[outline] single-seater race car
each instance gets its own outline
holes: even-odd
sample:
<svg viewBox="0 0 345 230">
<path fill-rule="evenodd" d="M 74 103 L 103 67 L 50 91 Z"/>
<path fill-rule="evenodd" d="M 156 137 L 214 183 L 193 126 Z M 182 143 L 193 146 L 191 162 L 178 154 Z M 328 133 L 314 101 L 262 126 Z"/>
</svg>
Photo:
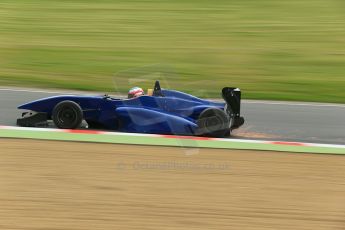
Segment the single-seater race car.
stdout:
<svg viewBox="0 0 345 230">
<path fill-rule="evenodd" d="M 18 109 L 28 111 L 22 113 L 22 117 L 17 120 L 17 125 L 28 127 L 36 127 L 48 122 L 48 120 L 52 120 L 55 126 L 62 129 L 79 129 L 84 119 L 88 124 L 88 128 L 95 129 L 106 129 L 123 132 L 181 135 L 186 135 L 216 137 L 224 137 L 229 136 L 232 130 L 240 127 L 244 122 L 244 118 L 240 116 L 241 94 L 240 89 L 228 87 L 223 88 L 221 93 L 225 103 L 215 102 L 198 98 L 185 93 L 173 90 L 161 89 L 159 81 L 156 81 L 154 88 L 149 95 L 144 95 L 129 99 L 123 99 L 113 98 L 107 95 L 101 96 L 80 96 L 64 95 L 45 98 L 27 103 L 19 106 Z"/>
</svg>

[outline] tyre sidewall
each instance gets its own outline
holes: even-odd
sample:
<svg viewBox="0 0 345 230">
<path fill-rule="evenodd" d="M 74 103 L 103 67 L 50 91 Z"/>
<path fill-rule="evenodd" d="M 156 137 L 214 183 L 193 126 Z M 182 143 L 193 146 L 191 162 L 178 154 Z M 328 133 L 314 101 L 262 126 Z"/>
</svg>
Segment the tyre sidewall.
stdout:
<svg viewBox="0 0 345 230">
<path fill-rule="evenodd" d="M 61 129 L 75 129 L 80 127 L 83 119 L 83 113 L 81 107 L 76 102 L 72 101 L 62 101 L 55 106 L 52 113 L 52 117 L 53 121 L 56 126 L 57 127 Z M 63 122 L 61 117 L 60 117 L 64 110 L 68 109 L 74 113 L 72 114 L 76 117 L 75 118 L 71 123 L 65 123 Z"/>
<path fill-rule="evenodd" d="M 216 108 L 209 108 L 205 110 L 199 115 L 197 122 L 199 128 L 198 133 L 198 135 L 204 136 L 215 137 L 224 137 L 229 135 L 230 131 L 230 122 L 228 117 L 225 112 L 220 109 Z"/>
</svg>

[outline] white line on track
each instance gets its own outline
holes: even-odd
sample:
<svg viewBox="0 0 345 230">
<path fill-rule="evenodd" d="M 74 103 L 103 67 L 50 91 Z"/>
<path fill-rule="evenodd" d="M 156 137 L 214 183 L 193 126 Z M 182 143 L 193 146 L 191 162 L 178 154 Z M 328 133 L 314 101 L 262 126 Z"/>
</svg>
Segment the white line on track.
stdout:
<svg viewBox="0 0 345 230">
<path fill-rule="evenodd" d="M 55 94 L 97 94 L 97 92 L 93 92 L 75 91 L 67 91 L 69 90 L 63 91 L 47 91 L 43 90 L 29 89 L 23 89 L 17 88 L 19 89 L 5 88 L 0 88 L 0 91 L 18 92 L 38 93 Z"/>
<path fill-rule="evenodd" d="M 308 102 L 296 102 L 278 101 L 269 101 L 251 100 L 244 100 L 243 103 L 248 104 L 256 104 L 275 105 L 279 105 L 298 106 L 303 106 L 322 107 L 334 107 L 345 108 L 345 104 L 340 104 L 326 103 Z"/>
<path fill-rule="evenodd" d="M 256 104 L 275 105 L 279 105 L 296 106 L 300 106 L 321 107 L 332 107 L 345 108 L 345 104 L 324 103 L 310 102 L 299 102 L 277 101 L 255 100 L 243 100 L 244 105 L 245 104 Z M 95 95 L 105 94 L 103 93 L 97 92 L 75 91 L 68 91 L 70 90 L 62 91 L 49 91 L 36 89 L 14 88 L 0 88 L 0 91 L 17 92 L 39 93 L 54 94 L 66 94 L 70 95 L 74 94 Z M 210 99 L 213 100 L 215 99 Z"/>
</svg>

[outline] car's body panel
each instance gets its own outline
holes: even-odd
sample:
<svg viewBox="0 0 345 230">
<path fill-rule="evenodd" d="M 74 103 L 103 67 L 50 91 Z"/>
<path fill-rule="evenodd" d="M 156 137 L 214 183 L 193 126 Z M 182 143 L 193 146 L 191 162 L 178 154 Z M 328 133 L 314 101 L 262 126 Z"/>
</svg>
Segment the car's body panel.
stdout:
<svg viewBox="0 0 345 230">
<path fill-rule="evenodd" d="M 169 134 L 184 135 L 193 135 L 197 127 L 195 123 L 185 118 L 174 115 L 171 114 L 145 108 L 127 107 L 120 107 L 116 109 L 116 110 L 120 124 L 119 125 L 119 131 L 133 132 L 146 133 Z"/>
</svg>

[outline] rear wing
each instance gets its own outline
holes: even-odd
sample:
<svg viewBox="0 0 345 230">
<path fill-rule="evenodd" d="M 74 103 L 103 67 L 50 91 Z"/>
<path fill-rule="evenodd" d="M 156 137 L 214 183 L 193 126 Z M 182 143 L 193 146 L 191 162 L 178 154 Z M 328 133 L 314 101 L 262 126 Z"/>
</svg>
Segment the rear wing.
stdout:
<svg viewBox="0 0 345 230">
<path fill-rule="evenodd" d="M 222 91 L 222 96 L 225 101 L 231 109 L 233 116 L 240 116 L 241 102 L 241 92 L 239 88 L 225 87 Z"/>
<path fill-rule="evenodd" d="M 231 126 L 232 130 L 237 128 L 244 124 L 244 118 L 240 116 L 241 114 L 241 90 L 238 88 L 228 87 L 226 87 L 222 89 L 222 96 L 225 101 L 227 105 L 227 112 L 231 118 L 234 118 L 232 123 Z"/>
</svg>

